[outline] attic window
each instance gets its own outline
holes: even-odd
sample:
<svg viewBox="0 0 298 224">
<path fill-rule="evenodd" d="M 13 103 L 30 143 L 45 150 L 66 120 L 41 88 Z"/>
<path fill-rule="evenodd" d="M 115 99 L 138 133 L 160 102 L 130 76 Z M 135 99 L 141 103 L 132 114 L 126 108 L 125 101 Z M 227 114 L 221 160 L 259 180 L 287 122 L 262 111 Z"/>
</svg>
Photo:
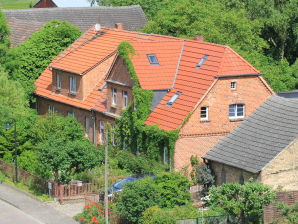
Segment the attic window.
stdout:
<svg viewBox="0 0 298 224">
<path fill-rule="evenodd" d="M 174 103 L 179 97 L 182 93 L 178 91 L 171 97 L 171 98 L 167 103 L 166 105 L 168 106 L 172 106 Z"/>
<path fill-rule="evenodd" d="M 196 66 L 195 68 L 198 69 L 201 67 L 208 57 L 208 55 L 204 55 L 200 61 Z"/>
<path fill-rule="evenodd" d="M 150 65 L 159 65 L 159 63 L 155 54 L 149 54 L 147 55 Z"/>
</svg>

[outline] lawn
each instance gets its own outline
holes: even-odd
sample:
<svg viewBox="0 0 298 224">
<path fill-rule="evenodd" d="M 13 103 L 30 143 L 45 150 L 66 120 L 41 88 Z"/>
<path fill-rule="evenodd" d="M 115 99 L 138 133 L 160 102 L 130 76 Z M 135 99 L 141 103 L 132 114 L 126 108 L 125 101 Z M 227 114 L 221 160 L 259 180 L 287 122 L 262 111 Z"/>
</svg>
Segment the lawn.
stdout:
<svg viewBox="0 0 298 224">
<path fill-rule="evenodd" d="M 20 9 L 29 8 L 30 3 L 31 1 L 33 6 L 37 1 L 38 0 L 36 0 L 0 0 L 0 8 L 5 9 Z"/>
</svg>

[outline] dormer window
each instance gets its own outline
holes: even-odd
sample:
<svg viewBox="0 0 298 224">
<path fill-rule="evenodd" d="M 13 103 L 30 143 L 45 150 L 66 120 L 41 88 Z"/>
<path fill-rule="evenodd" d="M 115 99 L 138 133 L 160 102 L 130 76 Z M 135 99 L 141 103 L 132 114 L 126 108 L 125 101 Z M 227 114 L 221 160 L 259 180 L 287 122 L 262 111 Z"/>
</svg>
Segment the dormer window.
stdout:
<svg viewBox="0 0 298 224">
<path fill-rule="evenodd" d="M 74 76 L 70 76 L 70 93 L 72 94 L 76 94 L 77 90 L 76 85 L 76 77 Z"/>
<path fill-rule="evenodd" d="M 197 65 L 196 66 L 195 68 L 198 69 L 202 66 L 208 57 L 208 55 L 204 55 Z"/>
<path fill-rule="evenodd" d="M 171 98 L 166 105 L 168 106 L 172 106 L 182 93 L 178 91 L 171 97 Z"/>
<path fill-rule="evenodd" d="M 147 55 L 150 65 L 159 65 L 159 63 L 155 54 L 149 54 Z"/>
<path fill-rule="evenodd" d="M 61 73 L 60 72 L 56 72 L 57 87 L 57 88 L 59 91 L 62 87 L 61 77 Z"/>
</svg>

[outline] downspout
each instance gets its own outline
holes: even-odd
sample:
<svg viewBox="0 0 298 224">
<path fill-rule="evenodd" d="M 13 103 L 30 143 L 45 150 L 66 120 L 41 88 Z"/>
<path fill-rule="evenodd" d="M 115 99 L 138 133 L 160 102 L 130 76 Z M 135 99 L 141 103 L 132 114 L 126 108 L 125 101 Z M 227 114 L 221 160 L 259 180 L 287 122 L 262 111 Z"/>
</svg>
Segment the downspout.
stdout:
<svg viewBox="0 0 298 224">
<path fill-rule="evenodd" d="M 96 115 L 95 111 L 92 110 L 91 113 L 92 111 L 93 128 L 93 143 L 95 146 L 97 142 L 96 139 L 97 141 L 96 136 L 96 122 L 97 118 L 96 120 Z"/>
</svg>

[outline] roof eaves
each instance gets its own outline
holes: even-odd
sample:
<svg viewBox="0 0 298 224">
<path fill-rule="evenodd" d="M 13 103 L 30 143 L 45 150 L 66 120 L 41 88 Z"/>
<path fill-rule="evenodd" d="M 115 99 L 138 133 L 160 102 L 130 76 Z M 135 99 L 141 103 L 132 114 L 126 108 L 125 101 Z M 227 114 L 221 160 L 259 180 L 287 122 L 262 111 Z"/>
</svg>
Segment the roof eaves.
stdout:
<svg viewBox="0 0 298 224">
<path fill-rule="evenodd" d="M 83 74 L 79 73 L 78 73 L 71 71 L 63 69 L 56 67 L 50 66 L 47 68 L 51 69 L 55 69 L 69 73 L 76 74 L 76 75 L 80 75 L 80 76 Z"/>
<path fill-rule="evenodd" d="M 224 78 L 235 77 L 239 77 L 254 76 L 259 76 L 263 75 L 259 73 L 257 74 L 243 74 L 231 75 L 227 75 L 229 74 L 225 75 L 215 76 L 217 78 Z"/>
<path fill-rule="evenodd" d="M 184 40 L 182 44 L 181 49 L 180 55 L 179 57 L 177 66 L 174 78 L 172 85 L 171 89 L 172 88 L 173 90 L 176 81 L 180 66 L 180 64 L 183 53 L 186 40 Z"/>
</svg>

